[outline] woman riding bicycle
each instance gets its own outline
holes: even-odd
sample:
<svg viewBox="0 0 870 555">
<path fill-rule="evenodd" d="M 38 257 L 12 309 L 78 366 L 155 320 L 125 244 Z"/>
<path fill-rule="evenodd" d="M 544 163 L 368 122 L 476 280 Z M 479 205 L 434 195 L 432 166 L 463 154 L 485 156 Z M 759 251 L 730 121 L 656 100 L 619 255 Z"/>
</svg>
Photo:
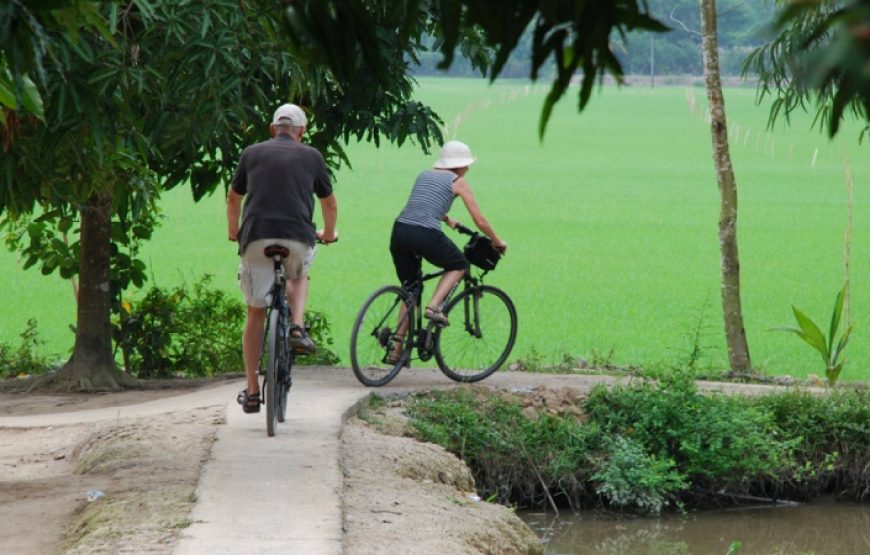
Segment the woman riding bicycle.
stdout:
<svg viewBox="0 0 870 555">
<path fill-rule="evenodd" d="M 502 253 L 506 251 L 507 243 L 500 239 L 480 210 L 469 184 L 465 177 L 470 165 L 476 161 L 467 145 L 458 141 L 451 141 L 444 144 L 432 170 L 425 170 L 417 177 L 406 205 L 395 221 L 392 231 L 390 249 L 398 278 L 404 287 L 418 278 L 421 268 L 421 257 L 432 264 L 445 270 L 425 310 L 424 317 L 444 327 L 449 324 L 447 318 L 441 311 L 441 305 L 447 295 L 463 276 L 469 265 L 462 252 L 441 230 L 440 225 L 442 221 L 453 229 L 459 222 L 447 215 L 456 196 L 461 197 L 476 227 L 491 239 L 494 247 Z M 403 337 L 406 330 L 399 329 L 394 339 L 395 344 L 389 358 L 391 362 L 398 362 L 403 349 Z"/>
</svg>

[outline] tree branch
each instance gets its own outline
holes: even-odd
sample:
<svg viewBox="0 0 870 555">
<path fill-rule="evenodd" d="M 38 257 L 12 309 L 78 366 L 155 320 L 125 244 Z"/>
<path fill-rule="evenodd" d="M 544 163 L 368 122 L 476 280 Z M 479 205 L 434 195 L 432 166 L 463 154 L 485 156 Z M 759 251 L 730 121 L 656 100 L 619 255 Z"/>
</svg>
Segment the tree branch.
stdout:
<svg viewBox="0 0 870 555">
<path fill-rule="evenodd" d="M 674 13 L 678 7 L 674 7 L 671 11 L 669 15 L 669 19 L 679 24 L 685 31 L 696 35 L 701 36 L 700 32 L 693 30 L 687 27 L 685 23 L 678 19 L 674 17 Z"/>
</svg>

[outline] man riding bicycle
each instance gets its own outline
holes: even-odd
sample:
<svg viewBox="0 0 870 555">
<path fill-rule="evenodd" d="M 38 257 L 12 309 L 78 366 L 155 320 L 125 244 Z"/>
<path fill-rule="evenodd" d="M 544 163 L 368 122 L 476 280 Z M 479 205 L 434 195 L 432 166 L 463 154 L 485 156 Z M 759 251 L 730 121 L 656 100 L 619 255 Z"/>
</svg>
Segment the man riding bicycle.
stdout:
<svg viewBox="0 0 870 555">
<path fill-rule="evenodd" d="M 258 412 L 261 405 L 257 371 L 264 335 L 264 325 L 267 303 L 266 296 L 274 281 L 273 262 L 262 252 L 267 245 L 279 245 L 289 249 L 289 256 L 284 259 L 284 271 L 287 278 L 287 296 L 292 315 L 289 344 L 295 351 L 309 353 L 316 352 L 316 347 L 304 328 L 304 313 L 308 292 L 308 273 L 316 252 L 316 239 L 328 244 L 336 240 L 337 205 L 331 181 L 322 155 L 314 148 L 300 142 L 307 128 L 307 118 L 303 110 L 294 104 L 283 104 L 275 111 L 270 127 L 271 139 L 248 147 L 243 151 L 227 197 L 228 239 L 239 243 L 240 259 L 239 282 L 248 309 L 243 335 L 243 348 L 247 385 L 237 398 L 245 413 Z M 319 199 L 324 225 L 324 230 L 316 230 L 313 221 L 314 195 Z"/>
</svg>

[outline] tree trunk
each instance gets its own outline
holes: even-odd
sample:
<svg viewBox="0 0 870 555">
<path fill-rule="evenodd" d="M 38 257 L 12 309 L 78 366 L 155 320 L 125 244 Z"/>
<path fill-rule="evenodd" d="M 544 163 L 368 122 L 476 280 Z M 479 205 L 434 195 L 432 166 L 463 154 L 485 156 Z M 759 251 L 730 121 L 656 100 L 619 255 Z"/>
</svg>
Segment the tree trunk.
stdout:
<svg viewBox="0 0 870 555">
<path fill-rule="evenodd" d="M 724 99 L 722 92 L 718 58 L 716 0 L 700 0 L 702 28 L 702 49 L 704 64 L 705 81 L 711 118 L 713 157 L 720 194 L 719 238 L 721 253 L 722 281 L 721 288 L 723 312 L 730 367 L 735 372 L 752 370 L 743 319 L 740 295 L 739 262 L 737 239 L 737 188 L 730 156 Z"/>
<path fill-rule="evenodd" d="M 112 195 L 106 190 L 91 196 L 81 210 L 80 256 L 79 284 L 77 304 L 77 320 L 74 350 L 71 358 L 52 378 L 50 387 L 59 389 L 85 391 L 121 390 L 124 385 L 133 385 L 133 380 L 117 367 L 112 352 L 110 309 L 111 298 L 110 281 L 110 262 Z"/>
</svg>

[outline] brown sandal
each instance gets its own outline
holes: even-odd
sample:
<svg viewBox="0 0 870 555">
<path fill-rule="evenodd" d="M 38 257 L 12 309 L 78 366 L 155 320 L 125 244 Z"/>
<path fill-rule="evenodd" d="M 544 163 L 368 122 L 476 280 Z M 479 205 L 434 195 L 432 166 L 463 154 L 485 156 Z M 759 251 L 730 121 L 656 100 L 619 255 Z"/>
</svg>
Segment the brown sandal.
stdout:
<svg viewBox="0 0 870 555">
<path fill-rule="evenodd" d="M 424 317 L 434 323 L 439 325 L 443 327 L 449 325 L 448 318 L 444 315 L 442 311 L 436 308 L 430 307 L 432 306 L 427 306 L 424 313 Z"/>
<path fill-rule="evenodd" d="M 318 351 L 316 345 L 302 326 L 301 326 L 295 324 L 290 326 L 289 346 L 297 353 L 302 354 L 314 354 Z"/>
<path fill-rule="evenodd" d="M 404 341 L 403 338 L 397 336 L 392 338 L 394 344 L 393 348 L 390 352 L 387 357 L 387 363 L 394 365 L 400 362 L 404 353 L 403 344 Z"/>
<path fill-rule="evenodd" d="M 262 404 L 259 391 L 250 395 L 246 389 L 240 392 L 237 397 L 237 402 L 242 406 L 244 413 L 258 413 L 260 410 L 260 405 Z"/>
</svg>

